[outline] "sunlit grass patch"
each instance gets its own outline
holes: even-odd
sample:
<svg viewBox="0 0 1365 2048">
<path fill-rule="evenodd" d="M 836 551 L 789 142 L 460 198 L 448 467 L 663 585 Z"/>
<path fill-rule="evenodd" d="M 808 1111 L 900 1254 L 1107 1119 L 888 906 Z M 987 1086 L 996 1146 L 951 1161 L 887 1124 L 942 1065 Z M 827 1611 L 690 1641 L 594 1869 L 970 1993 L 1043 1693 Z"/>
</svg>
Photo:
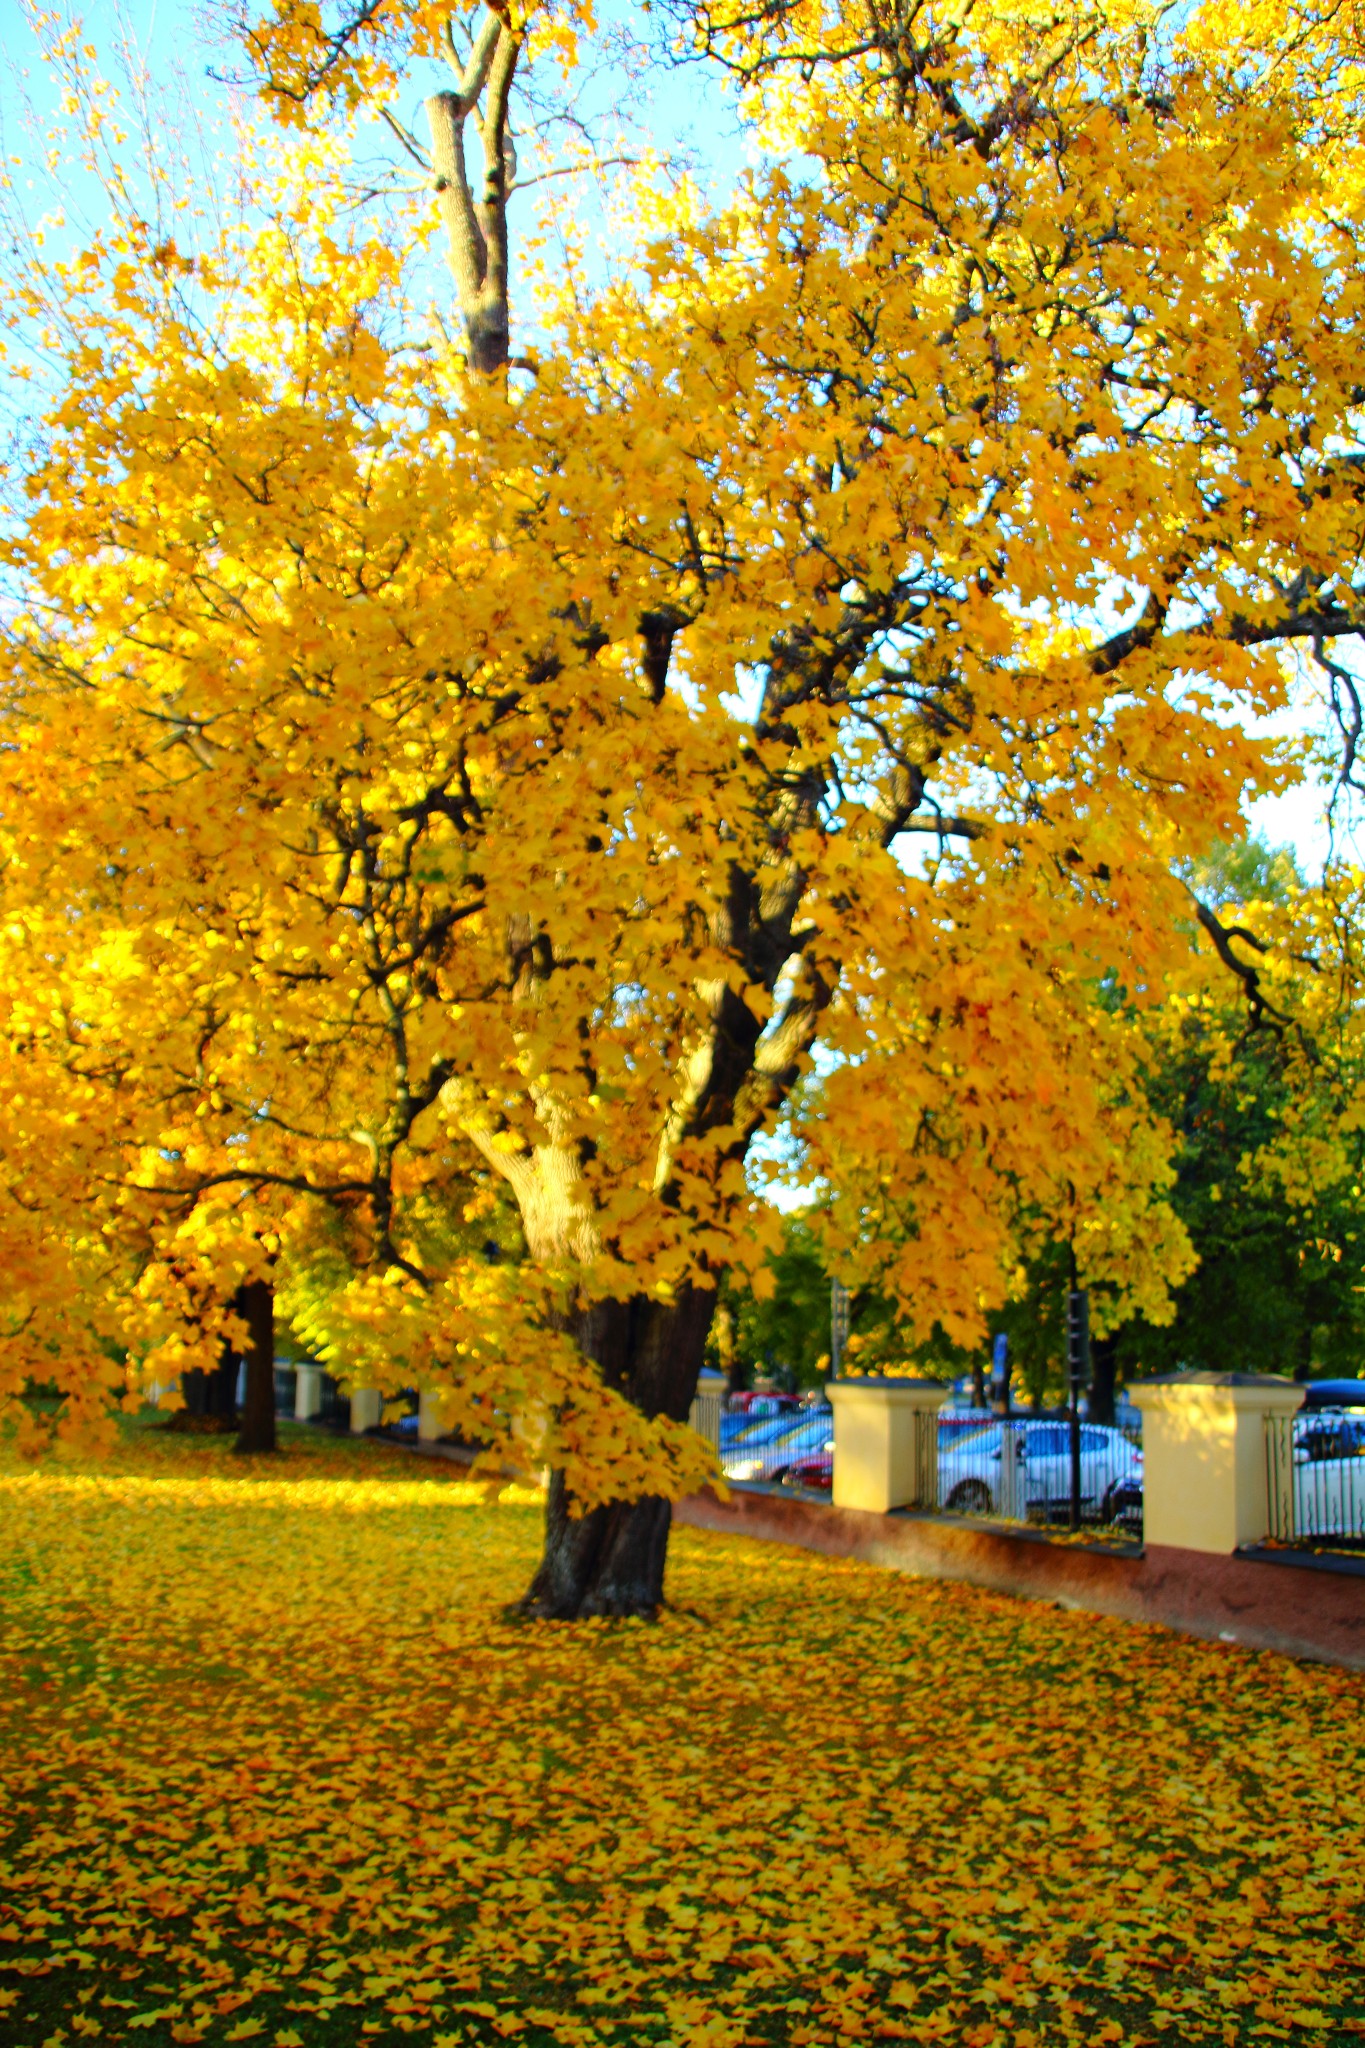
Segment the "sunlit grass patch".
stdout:
<svg viewBox="0 0 1365 2048">
<path fill-rule="evenodd" d="M 19 2048 L 75 2042 L 325 2044 L 370 2041 L 739 2044 L 903 2039 L 957 2043 L 1348 2041 L 1365 2031 L 1365 2003 L 1353 1976 L 1365 1887 L 1365 1822 L 1344 1792 L 1357 1770 L 1365 1685 L 1359 1677 L 718 1536 L 678 1532 L 663 1623 L 531 1628 L 505 1616 L 539 1552 L 539 1502 L 515 1491 L 495 1504 L 454 1467 L 298 1431 L 279 1459 L 252 1466 L 215 1441 L 138 1433 L 111 1467 L 0 1465 L 0 1683 L 8 1712 L 0 1896 L 0 2039 Z"/>
</svg>

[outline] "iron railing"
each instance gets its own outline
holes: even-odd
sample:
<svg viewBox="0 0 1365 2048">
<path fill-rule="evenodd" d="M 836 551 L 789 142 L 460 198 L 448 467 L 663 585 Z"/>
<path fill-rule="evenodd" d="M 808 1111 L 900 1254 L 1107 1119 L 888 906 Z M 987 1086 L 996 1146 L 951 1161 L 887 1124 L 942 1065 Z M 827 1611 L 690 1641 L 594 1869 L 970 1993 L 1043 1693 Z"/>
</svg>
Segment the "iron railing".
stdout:
<svg viewBox="0 0 1365 2048">
<path fill-rule="evenodd" d="M 320 1392 L 320 1405 L 316 1418 L 318 1422 L 334 1427 L 350 1427 L 350 1395 L 342 1392 L 338 1382 L 329 1374 L 323 1373 Z"/>
<path fill-rule="evenodd" d="M 694 1395 L 689 1416 L 690 1425 L 719 1454 L 721 1447 L 721 1425 L 726 1406 L 726 1396 L 723 1386 L 709 1387 L 703 1384 Z"/>
<path fill-rule="evenodd" d="M 1142 1459 L 1140 1447 L 1121 1429 L 1083 1421 L 1079 1425 L 1079 1484 L 1073 1489 L 1071 1418 L 1016 1416 L 982 1422 L 977 1429 L 957 1427 L 945 1436 L 945 1418 L 939 1419 L 937 1504 L 943 1511 L 1055 1526 L 1117 1527 L 1138 1536 L 1142 1526 Z"/>
<path fill-rule="evenodd" d="M 1305 1413 L 1266 1417 L 1267 1535 L 1276 1541 L 1365 1551 L 1365 1410 L 1319 1409 Z"/>
<path fill-rule="evenodd" d="M 914 1413 L 913 1466 L 910 1499 L 902 1504 L 907 1507 L 924 1510 L 936 1509 L 939 1497 L 939 1485 L 941 1430 L 938 1416 L 934 1412 L 921 1410 Z"/>
</svg>

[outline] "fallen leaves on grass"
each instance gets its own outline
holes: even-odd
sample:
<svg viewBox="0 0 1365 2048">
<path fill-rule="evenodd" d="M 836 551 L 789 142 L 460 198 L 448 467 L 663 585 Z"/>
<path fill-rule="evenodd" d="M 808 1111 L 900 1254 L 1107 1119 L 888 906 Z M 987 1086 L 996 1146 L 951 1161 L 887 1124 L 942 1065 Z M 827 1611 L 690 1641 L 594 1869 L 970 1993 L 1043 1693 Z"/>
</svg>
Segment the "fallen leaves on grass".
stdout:
<svg viewBox="0 0 1365 2048">
<path fill-rule="evenodd" d="M 308 2048 L 359 2041 L 707 2047 L 907 2040 L 972 2047 L 1354 2039 L 1365 2019 L 1354 1971 L 1365 1885 L 1365 1824 L 1353 1799 L 1365 1689 L 1360 1677 L 719 1536 L 677 1531 L 663 1623 L 534 1628 L 502 1618 L 538 1552 L 539 1504 L 525 1493 L 494 1503 L 450 1468 L 297 1433 L 278 1462 L 248 1469 L 212 1440 L 147 1435 L 107 1467 L 0 1468 L 1 1695 L 16 1705 L 3 1767 L 5 1833 L 0 1846 L 0 2015 L 17 2048 L 51 2039 Z"/>
</svg>

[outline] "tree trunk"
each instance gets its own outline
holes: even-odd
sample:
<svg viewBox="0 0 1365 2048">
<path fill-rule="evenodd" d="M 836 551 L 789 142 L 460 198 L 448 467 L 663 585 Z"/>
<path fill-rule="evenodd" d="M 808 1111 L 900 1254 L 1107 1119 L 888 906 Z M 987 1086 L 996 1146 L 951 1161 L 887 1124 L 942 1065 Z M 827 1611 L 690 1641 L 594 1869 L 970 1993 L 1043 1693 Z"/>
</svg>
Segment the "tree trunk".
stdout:
<svg viewBox="0 0 1365 2048">
<path fill-rule="evenodd" d="M 520 1610 L 537 1618 L 566 1620 L 589 1616 L 655 1616 L 662 1605 L 671 1504 L 656 1496 L 607 1504 L 575 1517 L 564 1473 L 554 1472 L 548 1489 L 543 1556 Z M 605 1382 L 627 1396 L 647 1415 L 686 1421 L 695 1391 L 715 1302 L 714 1291 L 688 1288 L 669 1306 L 645 1297 L 596 1305 L 583 1319 L 576 1333 L 582 1349 L 598 1363 Z"/>
<path fill-rule="evenodd" d="M 715 1335 L 718 1368 L 725 1375 L 727 1395 L 744 1391 L 750 1378 L 748 1361 L 740 1355 L 736 1341 L 736 1319 L 733 1309 L 721 1299 L 714 1312 L 713 1326 Z"/>
<path fill-rule="evenodd" d="M 274 1451 L 277 1446 L 274 1389 L 273 1288 L 268 1281 L 258 1280 L 241 1287 L 233 1303 L 234 1309 L 248 1324 L 245 1395 L 235 1450 L 244 1453 Z"/>
<path fill-rule="evenodd" d="M 1091 1347 L 1092 1377 L 1089 1392 L 1089 1421 L 1107 1426 L 1113 1424 L 1115 1412 L 1115 1389 L 1117 1365 L 1117 1340 L 1115 1335 L 1094 1338 Z"/>
<path fill-rule="evenodd" d="M 181 1389 L 185 1405 L 184 1412 L 195 1419 L 219 1419 L 225 1426 L 235 1421 L 238 1360 L 231 1346 L 224 1343 L 218 1365 L 211 1373 L 200 1369 L 192 1369 L 182 1374 Z"/>
</svg>

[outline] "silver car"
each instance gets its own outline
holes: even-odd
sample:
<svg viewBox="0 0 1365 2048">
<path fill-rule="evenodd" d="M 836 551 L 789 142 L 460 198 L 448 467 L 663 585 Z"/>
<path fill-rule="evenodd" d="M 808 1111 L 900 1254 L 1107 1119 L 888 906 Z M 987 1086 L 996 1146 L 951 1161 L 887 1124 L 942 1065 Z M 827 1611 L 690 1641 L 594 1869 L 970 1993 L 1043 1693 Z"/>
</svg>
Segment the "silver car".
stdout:
<svg viewBox="0 0 1365 2048">
<path fill-rule="evenodd" d="M 939 1447 L 939 1501 L 949 1511 L 1014 1518 L 1048 1518 L 1069 1506 L 1071 1495 L 1070 1426 L 1068 1420 L 1021 1420 L 998 1423 Z M 1082 1510 L 1090 1520 L 1100 1513 L 1103 1503 L 1120 1488 L 1142 1484 L 1142 1455 L 1119 1430 L 1084 1422 L 1080 1427 L 1080 1489 Z"/>
</svg>

